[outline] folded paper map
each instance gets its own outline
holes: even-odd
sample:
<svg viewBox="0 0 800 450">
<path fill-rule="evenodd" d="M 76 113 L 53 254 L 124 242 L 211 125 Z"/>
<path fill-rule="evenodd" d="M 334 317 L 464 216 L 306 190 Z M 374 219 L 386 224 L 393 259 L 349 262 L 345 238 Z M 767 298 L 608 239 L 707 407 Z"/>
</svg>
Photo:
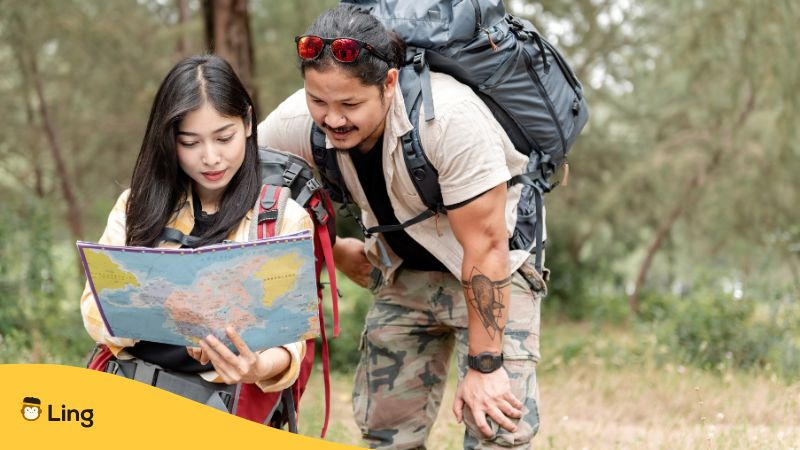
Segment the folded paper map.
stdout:
<svg viewBox="0 0 800 450">
<path fill-rule="evenodd" d="M 173 249 L 109 246 L 78 241 L 77 245 L 89 283 L 106 326 L 113 336 L 179 345 L 197 345 L 198 340 L 212 333 L 231 347 L 229 339 L 225 335 L 225 327 L 232 326 L 253 351 L 308 339 L 319 334 L 318 303 L 315 280 L 315 265 L 312 237 L 308 231 L 291 235 L 245 243 L 228 243 L 192 249 Z"/>
</svg>

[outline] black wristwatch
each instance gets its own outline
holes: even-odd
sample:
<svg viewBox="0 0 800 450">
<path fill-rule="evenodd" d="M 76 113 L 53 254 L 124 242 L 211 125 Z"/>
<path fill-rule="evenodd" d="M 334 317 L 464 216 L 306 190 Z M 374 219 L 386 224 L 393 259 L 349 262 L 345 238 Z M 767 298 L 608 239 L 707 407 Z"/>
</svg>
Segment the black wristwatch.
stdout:
<svg viewBox="0 0 800 450">
<path fill-rule="evenodd" d="M 467 360 L 469 368 L 473 369 L 485 374 L 490 373 L 502 367 L 503 361 L 503 355 L 502 353 L 498 355 L 490 352 L 483 352 L 475 356 L 469 355 Z"/>
</svg>

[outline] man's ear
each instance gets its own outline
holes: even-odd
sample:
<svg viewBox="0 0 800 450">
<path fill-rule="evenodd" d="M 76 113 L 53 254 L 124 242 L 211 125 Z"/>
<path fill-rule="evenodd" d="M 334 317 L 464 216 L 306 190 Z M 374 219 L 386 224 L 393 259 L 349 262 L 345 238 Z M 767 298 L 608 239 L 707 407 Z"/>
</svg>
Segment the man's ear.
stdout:
<svg viewBox="0 0 800 450">
<path fill-rule="evenodd" d="M 248 137 L 248 138 L 252 135 L 252 131 L 253 111 L 252 106 L 249 106 L 248 109 L 247 114 L 244 121 L 244 125 L 246 133 L 246 137 Z"/>
<path fill-rule="evenodd" d="M 390 68 L 387 73 L 386 79 L 383 86 L 384 94 L 384 98 L 390 101 L 392 100 L 395 92 L 395 88 L 398 82 L 399 77 L 399 73 L 398 69 L 394 68 Z"/>
</svg>

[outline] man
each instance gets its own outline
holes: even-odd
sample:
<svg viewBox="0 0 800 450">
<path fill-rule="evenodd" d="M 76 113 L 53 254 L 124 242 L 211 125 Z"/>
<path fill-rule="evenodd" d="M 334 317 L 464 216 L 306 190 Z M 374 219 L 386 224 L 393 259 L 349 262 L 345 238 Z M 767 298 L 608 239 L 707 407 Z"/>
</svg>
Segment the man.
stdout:
<svg viewBox="0 0 800 450">
<path fill-rule="evenodd" d="M 338 268 L 364 287 L 374 266 L 381 274 L 374 287 L 375 301 L 366 319 L 353 395 L 354 414 L 366 441 L 374 448 L 422 448 L 439 408 L 451 353 L 457 351 L 460 382 L 453 407 L 457 420 L 466 422 L 465 448 L 528 448 L 539 426 L 535 366 L 538 361 L 539 304 L 546 288 L 532 266 L 528 252 L 509 251 L 508 240 L 514 227 L 520 187 L 507 188 L 508 179 L 524 170 L 528 158 L 516 152 L 508 138 L 481 100 L 468 88 L 448 76 L 434 73 L 431 77 L 437 119 L 430 122 L 420 121 L 420 137 L 425 153 L 438 172 L 441 193 L 448 211 L 400 230 L 369 235 L 365 244 L 355 239 L 338 239 L 333 251 Z M 398 68 L 402 63 L 403 48 L 374 17 L 346 5 L 324 12 L 296 42 L 305 87 L 284 101 L 259 127 L 259 144 L 298 154 L 314 164 L 310 135 L 313 123 L 325 132 L 327 152 L 334 152 L 347 191 L 361 211 L 365 226 L 403 224 L 425 210 L 404 163 L 400 138 L 412 129 L 398 84 Z"/>
</svg>

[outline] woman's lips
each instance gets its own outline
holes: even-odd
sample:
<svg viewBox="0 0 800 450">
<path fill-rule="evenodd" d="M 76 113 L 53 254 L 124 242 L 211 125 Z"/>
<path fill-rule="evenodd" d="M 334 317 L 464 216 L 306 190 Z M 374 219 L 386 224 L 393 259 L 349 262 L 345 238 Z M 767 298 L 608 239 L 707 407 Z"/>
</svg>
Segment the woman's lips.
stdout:
<svg viewBox="0 0 800 450">
<path fill-rule="evenodd" d="M 219 171 L 203 172 L 202 174 L 207 180 L 212 181 L 216 181 L 220 179 L 224 176 L 225 172 L 225 170 L 221 170 L 223 171 Z"/>
</svg>

